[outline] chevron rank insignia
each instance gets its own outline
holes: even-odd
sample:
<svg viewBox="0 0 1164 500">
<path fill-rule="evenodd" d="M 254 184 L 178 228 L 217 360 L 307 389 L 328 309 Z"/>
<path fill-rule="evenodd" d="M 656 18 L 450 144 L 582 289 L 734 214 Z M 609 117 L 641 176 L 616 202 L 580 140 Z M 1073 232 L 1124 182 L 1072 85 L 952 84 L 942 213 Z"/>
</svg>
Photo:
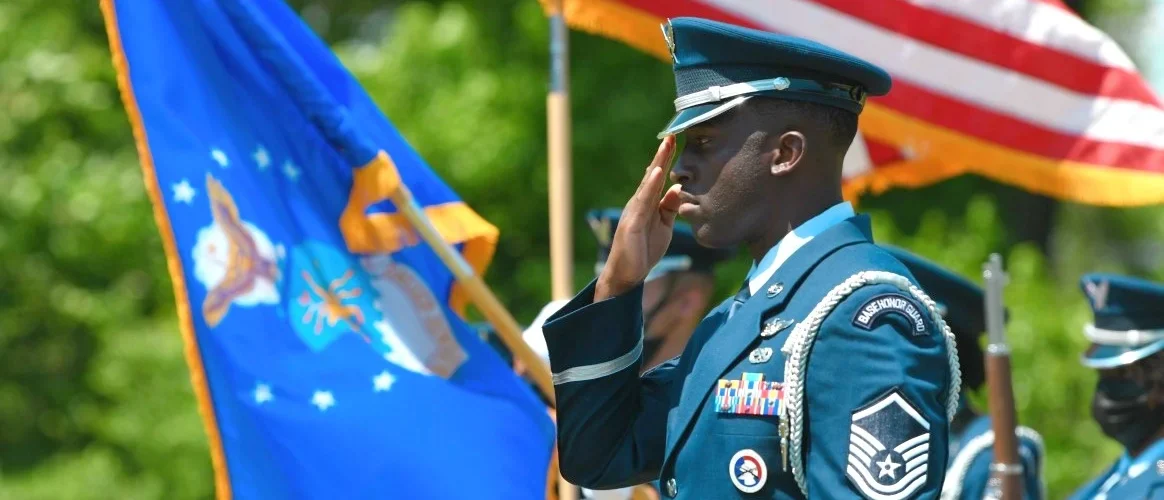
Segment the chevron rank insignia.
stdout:
<svg viewBox="0 0 1164 500">
<path fill-rule="evenodd" d="M 929 455 L 930 425 L 921 414 L 896 387 L 868 405 L 854 412 L 850 429 L 850 442 L 846 475 L 857 490 L 867 499 L 907 498 L 926 483 Z"/>
<path fill-rule="evenodd" d="M 887 314 L 897 314 L 902 316 L 911 324 L 914 336 L 926 333 L 926 327 L 923 314 L 913 301 L 899 293 L 888 293 L 876 296 L 866 301 L 858 310 L 853 319 L 853 324 L 866 330 L 870 330 L 874 328 L 877 319 Z"/>
</svg>

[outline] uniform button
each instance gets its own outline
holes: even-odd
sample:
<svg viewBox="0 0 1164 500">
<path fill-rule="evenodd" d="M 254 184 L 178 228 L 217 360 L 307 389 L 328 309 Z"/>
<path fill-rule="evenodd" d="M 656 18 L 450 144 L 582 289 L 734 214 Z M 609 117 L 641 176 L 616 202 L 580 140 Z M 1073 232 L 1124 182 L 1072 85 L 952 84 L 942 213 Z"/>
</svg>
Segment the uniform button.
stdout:
<svg viewBox="0 0 1164 500">
<path fill-rule="evenodd" d="M 674 477 L 667 480 L 665 485 L 667 494 L 670 497 L 676 497 L 678 493 L 678 489 L 677 482 Z"/>
</svg>

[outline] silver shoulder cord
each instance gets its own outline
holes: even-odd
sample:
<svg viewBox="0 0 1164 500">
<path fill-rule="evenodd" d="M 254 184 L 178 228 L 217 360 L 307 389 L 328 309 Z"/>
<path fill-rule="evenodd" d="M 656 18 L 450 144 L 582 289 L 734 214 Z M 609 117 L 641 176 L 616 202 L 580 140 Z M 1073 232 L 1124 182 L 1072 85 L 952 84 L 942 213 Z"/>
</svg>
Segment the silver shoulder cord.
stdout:
<svg viewBox="0 0 1164 500">
<path fill-rule="evenodd" d="M 780 408 L 780 429 L 782 458 L 785 471 L 790 460 L 795 481 L 803 495 L 808 495 L 806 474 L 802 455 L 805 378 L 810 353 L 823 321 L 843 299 L 862 287 L 881 284 L 894 286 L 923 304 L 929 312 L 932 323 L 938 327 L 946 341 L 950 371 L 950 383 L 947 390 L 947 417 L 951 419 L 957 410 L 961 383 L 961 374 L 954 335 L 940 314 L 936 302 L 902 275 L 881 271 L 863 271 L 851 277 L 831 290 L 803 321 L 796 325 L 782 348 L 782 352 L 787 356 L 784 371 L 785 396 Z"/>
</svg>

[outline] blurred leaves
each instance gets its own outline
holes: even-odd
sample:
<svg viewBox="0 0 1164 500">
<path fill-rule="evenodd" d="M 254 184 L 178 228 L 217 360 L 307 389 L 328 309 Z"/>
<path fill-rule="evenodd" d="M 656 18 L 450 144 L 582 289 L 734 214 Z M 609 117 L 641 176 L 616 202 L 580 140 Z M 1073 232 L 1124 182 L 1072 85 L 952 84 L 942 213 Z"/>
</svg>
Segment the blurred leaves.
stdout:
<svg viewBox="0 0 1164 500">
<path fill-rule="evenodd" d="M 9 2 L 0 7 L 0 17 L 7 28 L 0 49 L 0 106 L 9 111 L 0 115 L 0 186 L 0 250 L 0 333 L 0 345 L 6 354 L 0 373 L 0 464 L 7 475 L 21 472 L 54 455 L 100 446 L 97 431 L 103 417 L 116 409 L 116 399 L 100 392 L 87 378 L 110 344 L 129 341 L 119 333 L 158 313 L 159 306 L 173 310 L 156 228 L 150 224 L 150 213 L 129 132 L 119 101 L 96 3 L 81 9 L 71 2 Z"/>
<path fill-rule="evenodd" d="M 97 1 L 7 0 L 0 7 L 0 186 L 0 350 L 0 499 L 99 498 L 150 499 L 210 498 L 213 490 L 207 447 L 184 361 L 165 260 L 143 185 L 130 130 L 120 103 Z M 501 229 L 502 239 L 487 279 L 520 321 L 529 321 L 549 298 L 545 98 L 548 76 L 548 24 L 536 1 L 494 0 L 486 8 L 475 2 L 338 0 L 294 1 L 289 2 L 328 40 L 410 142 L 475 209 Z M 991 252 L 1003 250 L 1012 279 L 1005 295 L 1013 314 L 1009 327 L 1021 421 L 1042 431 L 1048 443 L 1047 477 L 1051 498 L 1062 498 L 1116 456 L 1118 447 L 1102 437 L 1087 411 L 1094 375 L 1076 362 L 1085 344 L 1079 331 L 1088 314 L 1075 280 L 1083 271 L 1097 268 L 1160 277 L 1159 251 L 1164 224 L 1160 208 L 1120 210 L 1064 205 L 1051 232 L 1048 256 L 1029 245 L 1013 246 L 1015 212 L 1007 191 L 975 178 L 959 178 L 924 190 L 891 192 L 860 202 L 874 217 L 878 239 L 912 249 L 979 281 L 982 263 Z M 575 286 L 591 278 L 595 245 L 581 216 L 591 207 L 622 206 L 654 149 L 656 129 L 668 119 L 674 84 L 667 65 L 618 43 L 573 32 L 570 36 L 574 179 Z M 719 269 L 720 295 L 732 293 L 751 263 L 742 256 Z"/>
</svg>

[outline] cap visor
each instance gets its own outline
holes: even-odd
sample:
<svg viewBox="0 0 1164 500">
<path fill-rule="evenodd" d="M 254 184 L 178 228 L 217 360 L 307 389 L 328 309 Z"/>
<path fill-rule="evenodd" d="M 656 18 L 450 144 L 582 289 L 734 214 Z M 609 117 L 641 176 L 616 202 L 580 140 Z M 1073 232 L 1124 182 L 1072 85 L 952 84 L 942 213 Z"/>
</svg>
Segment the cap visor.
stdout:
<svg viewBox="0 0 1164 500">
<path fill-rule="evenodd" d="M 1115 346 L 1099 344 L 1093 344 L 1082 357 L 1081 362 L 1084 366 L 1099 369 L 1108 369 L 1127 365 L 1143 359 L 1164 349 L 1164 339 L 1146 345 L 1137 347 Z"/>
<path fill-rule="evenodd" d="M 680 133 L 693 126 L 705 122 L 722 114 L 738 106 L 751 97 L 748 95 L 735 98 L 729 101 L 697 105 L 679 111 L 657 137 L 661 139 L 669 135 L 674 135 Z"/>
<path fill-rule="evenodd" d="M 692 261 L 690 257 L 685 255 L 675 255 L 662 258 L 659 263 L 652 268 L 645 280 L 646 283 L 662 277 L 672 272 L 685 271 L 690 270 Z"/>
</svg>

